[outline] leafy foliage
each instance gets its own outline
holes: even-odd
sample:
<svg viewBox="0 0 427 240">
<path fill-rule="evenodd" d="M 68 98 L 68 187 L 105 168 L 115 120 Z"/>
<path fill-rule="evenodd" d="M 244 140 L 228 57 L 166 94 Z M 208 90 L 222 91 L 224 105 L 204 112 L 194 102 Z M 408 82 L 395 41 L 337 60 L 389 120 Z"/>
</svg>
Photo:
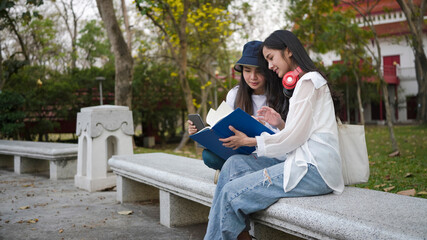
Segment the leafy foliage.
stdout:
<svg viewBox="0 0 427 240">
<path fill-rule="evenodd" d="M 166 0 L 162 1 L 140 0 L 135 1 L 138 10 L 141 14 L 147 16 L 160 31 L 159 38 L 160 36 L 159 45 L 167 43 L 168 49 L 168 54 L 178 68 L 178 73 L 181 83 L 181 88 L 188 96 L 193 95 L 194 89 L 190 94 L 189 87 L 188 73 L 183 76 L 187 71 L 187 63 L 183 64 L 183 62 L 188 61 L 188 66 L 192 69 L 191 73 L 197 73 L 201 82 L 199 86 L 206 86 L 208 80 L 200 76 L 202 74 L 214 75 L 213 63 L 223 67 L 228 70 L 230 64 L 227 60 L 225 51 L 226 47 L 225 41 L 232 33 L 230 26 L 232 24 L 227 7 L 231 2 L 226 0 L 220 1 L 188 1 L 188 6 L 185 5 L 185 1 L 181 0 Z M 186 104 L 189 105 L 199 106 L 194 97 L 191 104 L 186 97 Z M 193 109 L 193 106 L 187 106 L 188 110 Z M 184 53 L 186 58 L 181 58 Z M 200 88 L 194 91 L 199 92 Z"/>
<path fill-rule="evenodd" d="M 95 62 L 100 59 L 108 59 L 112 62 L 113 56 L 110 50 L 110 45 L 108 40 L 105 35 L 105 31 L 96 20 L 90 20 L 84 27 L 80 32 L 80 36 L 76 45 L 81 48 L 82 54 L 82 59 L 89 64 L 85 65 L 88 67 L 92 67 Z"/>
<path fill-rule="evenodd" d="M 3 91 L 5 92 L 0 92 L 0 137 L 5 138 L 12 138 L 17 137 L 19 132 L 24 126 L 23 119 L 24 121 L 25 113 L 23 110 L 23 105 L 25 101 L 24 97 L 19 94 L 13 92 L 7 91 Z"/>
<path fill-rule="evenodd" d="M 167 65 L 151 64 L 141 62 L 135 66 L 133 86 L 133 109 L 135 122 L 140 123 L 143 127 L 143 132 L 144 136 L 158 136 L 163 144 L 176 135 L 177 123 L 182 111 L 185 109 L 181 91 L 179 91 L 179 84 L 177 79 L 171 75 L 173 68 Z"/>
<path fill-rule="evenodd" d="M 5 85 L 4 90 L 22 96 L 23 101 L 20 109 L 26 117 L 25 122 L 28 128 L 19 132 L 21 136 L 28 140 L 37 138 L 41 139 L 45 134 L 57 131 L 59 126 L 58 121 L 75 121 L 77 114 L 81 108 L 95 105 L 99 105 L 99 98 L 98 82 L 94 80 L 98 76 L 104 76 L 106 79 L 103 84 L 104 98 L 104 104 L 112 104 L 115 99 L 108 94 L 114 92 L 114 68 L 111 64 L 106 66 L 102 69 L 98 68 L 93 68 L 86 70 L 76 70 L 72 73 L 62 73 L 40 66 L 26 66 L 12 76 L 10 80 Z"/>
<path fill-rule="evenodd" d="M 365 48 L 372 34 L 368 31 L 359 27 L 356 22 L 351 21 L 356 18 L 352 11 L 337 11 L 333 8 L 337 6 L 337 1 L 333 0 L 326 0 L 324 1 L 292 1 L 289 10 L 286 14 L 287 19 L 291 20 L 296 23 L 293 31 L 309 51 L 319 54 L 333 52 L 339 57 L 340 61 L 335 63 L 329 67 L 323 67 L 328 74 L 329 80 L 333 83 L 335 90 L 346 96 L 344 100 L 346 107 L 350 108 L 349 111 L 358 111 L 357 91 L 350 91 L 347 89 L 357 89 L 356 85 L 362 89 L 361 94 L 361 104 L 378 100 L 377 94 L 375 94 L 375 84 L 363 81 L 371 77 L 375 74 L 375 70 Z M 319 58 L 319 65 L 324 65 Z"/>
</svg>

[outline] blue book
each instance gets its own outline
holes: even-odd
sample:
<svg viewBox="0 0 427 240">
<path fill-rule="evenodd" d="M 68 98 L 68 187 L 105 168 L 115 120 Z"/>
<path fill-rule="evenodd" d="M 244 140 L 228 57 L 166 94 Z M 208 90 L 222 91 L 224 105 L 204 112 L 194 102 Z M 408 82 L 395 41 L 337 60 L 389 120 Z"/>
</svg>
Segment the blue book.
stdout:
<svg viewBox="0 0 427 240">
<path fill-rule="evenodd" d="M 207 127 L 190 136 L 189 137 L 225 160 L 235 154 L 243 154 L 248 155 L 255 151 L 255 147 L 241 147 L 235 150 L 226 147 L 222 145 L 223 143 L 218 139 L 230 137 L 235 134 L 228 127 L 232 126 L 236 129 L 244 133 L 249 137 L 259 136 L 263 131 L 274 135 L 274 132 L 265 126 L 241 109 L 237 108 L 226 116 L 221 119 L 211 127 Z"/>
</svg>

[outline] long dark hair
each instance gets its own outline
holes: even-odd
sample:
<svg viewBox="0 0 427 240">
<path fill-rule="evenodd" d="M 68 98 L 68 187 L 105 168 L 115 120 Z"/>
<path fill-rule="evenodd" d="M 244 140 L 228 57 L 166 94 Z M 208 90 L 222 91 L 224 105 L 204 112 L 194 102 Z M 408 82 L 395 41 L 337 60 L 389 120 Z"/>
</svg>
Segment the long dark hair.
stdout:
<svg viewBox="0 0 427 240">
<path fill-rule="evenodd" d="M 259 66 L 259 70 L 265 79 L 265 88 L 266 102 L 268 106 L 272 108 L 281 115 L 282 119 L 286 120 L 288 109 L 288 99 L 286 99 L 282 93 L 283 87 L 279 78 L 274 72 L 268 69 L 267 61 L 264 58 L 260 59 L 259 57 L 258 62 Z M 253 89 L 249 87 L 244 78 L 242 72 L 235 103 L 235 108 L 239 107 L 250 115 L 254 115 L 253 103 L 252 99 Z"/>
<path fill-rule="evenodd" d="M 327 81 L 326 75 L 317 68 L 300 41 L 292 32 L 285 30 L 277 30 L 268 37 L 264 41 L 261 46 L 261 50 L 259 52 L 259 58 L 264 58 L 262 51 L 264 46 L 270 49 L 281 50 L 282 52 L 282 56 L 284 56 L 284 51 L 287 47 L 292 53 L 291 60 L 305 72 L 315 71 L 319 72 Z M 333 90 L 331 86 L 328 81 L 328 84 L 335 107 L 335 113 L 337 114 L 340 108 L 338 107 L 341 101 L 340 94 Z"/>
<path fill-rule="evenodd" d="M 285 30 L 277 30 L 268 37 L 264 41 L 261 46 L 260 53 L 263 59 L 262 50 L 264 46 L 270 49 L 281 50 L 283 56 L 285 48 L 289 48 L 292 53 L 291 60 L 297 65 L 305 72 L 316 71 L 318 72 L 326 79 L 325 75 L 317 68 L 312 60 L 309 56 L 299 39 L 292 32 Z"/>
</svg>

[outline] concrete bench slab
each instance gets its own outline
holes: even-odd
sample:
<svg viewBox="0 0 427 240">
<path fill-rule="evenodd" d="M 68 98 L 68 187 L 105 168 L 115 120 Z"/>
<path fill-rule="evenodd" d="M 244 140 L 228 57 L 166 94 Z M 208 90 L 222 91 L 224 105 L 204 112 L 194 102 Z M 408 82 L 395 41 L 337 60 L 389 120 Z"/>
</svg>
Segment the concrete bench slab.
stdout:
<svg viewBox="0 0 427 240">
<path fill-rule="evenodd" d="M 346 187 L 342 195 L 331 194 L 322 196 L 297 198 L 283 198 L 265 210 L 251 215 L 251 219 L 254 235 L 259 239 L 296 239 L 300 238 L 309 239 L 424 239 L 427 235 L 427 219 L 424 214 L 427 210 L 427 200 L 423 199 L 365 189 Z M 195 223 L 206 221 L 216 185 L 213 184 L 214 170 L 210 169 L 204 165 L 204 161 L 161 153 L 142 154 L 121 156 L 113 156 L 109 161 L 110 166 L 117 176 L 117 200 L 121 202 L 138 201 L 156 198 L 160 198 L 161 223 L 169 227 Z"/>
<path fill-rule="evenodd" d="M 0 140 L 0 167 L 9 167 L 13 166 L 15 173 L 19 174 L 24 173 L 28 173 L 49 170 L 50 175 L 50 179 L 60 179 L 73 178 L 76 173 L 77 155 L 78 148 L 77 144 L 58 143 L 46 142 L 18 141 Z"/>
</svg>

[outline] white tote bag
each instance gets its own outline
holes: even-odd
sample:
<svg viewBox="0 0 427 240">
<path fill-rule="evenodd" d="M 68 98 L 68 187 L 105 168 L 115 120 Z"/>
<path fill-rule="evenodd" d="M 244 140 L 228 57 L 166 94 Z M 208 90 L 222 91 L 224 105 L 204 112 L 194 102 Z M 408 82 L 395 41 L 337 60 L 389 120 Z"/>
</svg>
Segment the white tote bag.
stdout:
<svg viewBox="0 0 427 240">
<path fill-rule="evenodd" d="M 369 166 L 369 161 L 368 156 L 365 136 L 364 125 L 358 125 L 342 124 L 340 120 L 337 118 L 338 126 L 340 152 L 342 159 L 342 171 L 345 185 L 351 185 L 361 183 L 365 183 L 368 181 L 370 173 Z"/>
</svg>

